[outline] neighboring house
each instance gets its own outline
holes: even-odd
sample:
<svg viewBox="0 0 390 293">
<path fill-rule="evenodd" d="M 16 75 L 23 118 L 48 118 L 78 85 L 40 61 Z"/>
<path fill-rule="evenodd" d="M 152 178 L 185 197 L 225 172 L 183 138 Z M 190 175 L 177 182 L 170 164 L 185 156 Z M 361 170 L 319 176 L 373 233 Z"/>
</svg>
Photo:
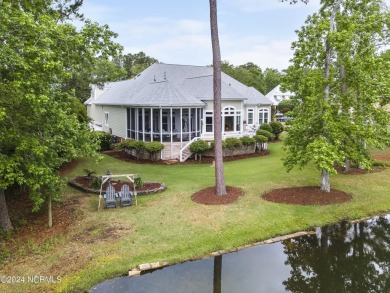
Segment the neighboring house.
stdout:
<svg viewBox="0 0 390 293">
<path fill-rule="evenodd" d="M 88 115 L 93 119 L 94 130 L 101 130 L 123 138 L 132 138 L 145 141 L 159 141 L 165 145 L 161 159 L 181 159 L 183 148 L 187 148 L 190 143 L 198 139 L 213 140 L 214 123 L 213 118 L 213 67 L 199 66 L 176 65 L 155 63 L 131 80 L 108 83 L 102 88 L 92 86 L 91 98 L 86 101 Z M 240 137 L 244 135 L 253 135 L 260 124 L 271 122 L 271 101 L 252 87 L 248 87 L 222 72 L 222 121 L 223 137 Z"/>
<path fill-rule="evenodd" d="M 266 96 L 270 101 L 271 99 L 272 105 L 278 106 L 279 102 L 289 99 L 293 95 L 292 93 L 288 91 L 286 92 L 282 92 L 280 88 L 282 86 L 278 85 L 267 94 L 266 95 Z"/>
<path fill-rule="evenodd" d="M 282 122 L 286 121 L 287 117 L 284 116 L 282 112 L 280 112 L 277 108 L 278 104 L 282 101 L 290 99 L 293 94 L 289 91 L 285 92 L 281 91 L 280 87 L 282 86 L 278 85 L 276 87 L 269 92 L 266 96 L 269 100 L 271 100 L 273 106 L 275 106 L 276 113 L 274 115 L 274 119 L 275 117 L 278 121 L 282 121 Z"/>
</svg>

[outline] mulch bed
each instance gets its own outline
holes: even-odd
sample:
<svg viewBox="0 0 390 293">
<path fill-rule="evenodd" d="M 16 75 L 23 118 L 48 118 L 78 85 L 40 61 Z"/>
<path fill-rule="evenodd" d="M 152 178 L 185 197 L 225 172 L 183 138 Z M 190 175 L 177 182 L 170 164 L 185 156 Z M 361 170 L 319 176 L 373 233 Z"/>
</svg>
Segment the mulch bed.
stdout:
<svg viewBox="0 0 390 293">
<path fill-rule="evenodd" d="M 229 186 L 226 187 L 227 191 L 227 195 L 225 196 L 219 196 L 215 195 L 215 187 L 209 187 L 200 191 L 199 191 L 191 196 L 191 199 L 195 202 L 206 205 L 214 205 L 229 204 L 234 202 L 240 198 L 243 194 L 242 190 L 238 188 Z"/>
<path fill-rule="evenodd" d="M 121 191 L 121 187 L 125 184 L 129 185 L 131 191 L 134 187 L 132 182 L 126 181 L 115 180 L 111 180 L 111 183 L 115 190 L 117 192 Z M 84 176 L 81 176 L 77 177 L 73 180 L 81 186 L 88 188 L 91 188 L 91 184 L 92 178 L 88 178 Z M 145 191 L 160 188 L 161 184 L 160 183 L 150 182 L 144 182 L 144 186 L 136 188 L 137 191 Z M 108 184 L 108 180 L 103 186 L 103 190 L 107 189 Z"/>
<path fill-rule="evenodd" d="M 180 164 L 184 165 L 189 164 L 211 164 L 215 159 L 214 157 L 210 157 L 202 156 L 201 161 L 190 158 L 183 162 L 181 162 L 174 160 L 163 160 L 153 161 L 142 159 L 137 160 L 135 157 L 121 150 L 112 150 L 110 151 L 106 151 L 102 152 L 102 153 L 113 157 L 123 161 L 132 163 L 141 164 L 159 164 L 161 165 Z M 269 150 L 264 150 L 260 153 L 256 153 L 241 155 L 229 156 L 225 156 L 223 160 L 226 162 L 244 159 L 249 158 L 260 157 L 265 156 L 269 154 Z"/>
<path fill-rule="evenodd" d="M 261 196 L 266 200 L 278 203 L 283 203 L 295 205 L 326 205 L 346 202 L 351 200 L 352 196 L 342 191 L 336 189 L 332 189 L 329 193 L 321 191 L 319 187 L 311 186 L 307 186 L 303 187 L 297 187 L 276 189 Z"/>
<path fill-rule="evenodd" d="M 372 166 L 371 170 L 362 169 L 354 166 L 351 166 L 349 171 L 347 173 L 344 169 L 344 167 L 337 165 L 335 165 L 335 168 L 339 174 L 352 175 L 360 175 L 367 174 L 375 172 L 380 172 L 386 169 L 383 167 L 376 166 Z"/>
</svg>

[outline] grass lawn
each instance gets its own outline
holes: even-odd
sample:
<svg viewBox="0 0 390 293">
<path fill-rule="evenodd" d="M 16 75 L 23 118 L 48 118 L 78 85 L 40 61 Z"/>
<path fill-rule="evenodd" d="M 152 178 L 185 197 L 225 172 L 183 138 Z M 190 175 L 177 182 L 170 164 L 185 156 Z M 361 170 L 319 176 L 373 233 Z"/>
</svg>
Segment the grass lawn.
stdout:
<svg viewBox="0 0 390 293">
<path fill-rule="evenodd" d="M 164 193 L 138 197 L 138 206 L 97 211 L 98 195 L 83 194 L 67 186 L 63 201 L 78 199 L 79 204 L 75 205 L 75 214 L 78 218 L 65 235 L 55 237 L 45 249 L 35 249 L 30 254 L 14 258 L 2 268 L 1 275 L 27 276 L 41 275 L 46 276 L 61 276 L 61 282 L 54 284 L 0 284 L 0 292 L 78 292 L 90 289 L 93 285 L 111 277 L 125 275 L 129 269 L 142 263 L 159 262 L 179 262 L 189 259 L 199 258 L 218 250 L 225 250 L 273 237 L 336 222 L 342 219 L 356 219 L 390 211 L 390 168 L 380 172 L 361 175 L 336 175 L 331 178 L 331 186 L 353 195 L 352 201 L 338 205 L 320 206 L 297 206 L 267 202 L 261 198 L 261 194 L 275 188 L 319 185 L 321 173 L 312 166 L 287 173 L 282 164 L 282 143 L 269 144 L 271 154 L 267 156 L 225 163 L 225 178 L 227 185 L 239 187 L 244 191 L 244 196 L 233 204 L 221 206 L 204 206 L 191 201 L 191 195 L 199 190 L 214 184 L 214 169 L 207 164 L 191 165 L 151 165 L 126 163 L 107 156 L 98 163 L 85 159 L 66 177 L 71 178 L 84 174 L 83 169 L 92 169 L 103 175 L 109 167 L 112 174 L 129 173 L 139 173 L 144 181 L 153 181 L 164 182 L 168 188 Z M 390 154 L 388 149 L 379 154 Z"/>
</svg>

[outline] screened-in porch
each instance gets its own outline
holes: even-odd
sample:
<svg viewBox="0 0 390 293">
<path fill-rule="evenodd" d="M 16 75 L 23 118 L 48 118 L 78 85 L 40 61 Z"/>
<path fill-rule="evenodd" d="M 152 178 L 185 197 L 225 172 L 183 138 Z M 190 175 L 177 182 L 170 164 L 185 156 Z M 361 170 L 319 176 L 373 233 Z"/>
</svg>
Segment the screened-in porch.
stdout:
<svg viewBox="0 0 390 293">
<path fill-rule="evenodd" d="M 127 108 L 127 137 L 148 142 L 152 141 L 167 142 L 178 142 L 189 141 L 195 137 L 199 137 L 201 134 L 202 122 L 202 108 L 147 108 L 144 107 L 140 108 Z"/>
</svg>

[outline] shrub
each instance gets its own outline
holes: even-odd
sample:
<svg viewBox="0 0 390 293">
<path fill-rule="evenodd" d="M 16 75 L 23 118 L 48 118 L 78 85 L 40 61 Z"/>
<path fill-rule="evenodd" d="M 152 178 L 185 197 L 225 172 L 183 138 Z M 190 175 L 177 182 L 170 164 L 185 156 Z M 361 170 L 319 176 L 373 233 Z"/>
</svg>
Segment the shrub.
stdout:
<svg viewBox="0 0 390 293">
<path fill-rule="evenodd" d="M 275 136 L 275 139 L 278 139 L 279 138 L 279 134 L 283 132 L 283 126 L 281 122 L 277 121 L 273 121 L 270 123 L 271 129 L 272 127 L 272 132 Z"/>
<path fill-rule="evenodd" d="M 272 133 L 273 131 L 273 130 L 270 124 L 266 123 L 260 125 L 259 129 L 268 131 L 268 132 Z"/>
<path fill-rule="evenodd" d="M 259 143 L 266 143 L 268 140 L 269 139 L 265 136 L 261 135 L 255 135 L 254 138 L 255 141 Z"/>
<path fill-rule="evenodd" d="M 248 136 L 244 136 L 240 138 L 241 142 L 243 146 L 250 146 L 255 144 L 255 139 Z"/>
<path fill-rule="evenodd" d="M 262 151 L 263 149 L 263 145 L 268 141 L 268 137 L 265 137 L 267 136 L 257 134 L 257 135 L 254 136 L 254 140 L 256 141 L 259 146 L 260 144 L 260 149 L 258 150 Z"/>
<path fill-rule="evenodd" d="M 196 160 L 198 155 L 199 155 L 201 161 L 201 155 L 208 150 L 209 150 L 209 146 L 207 142 L 202 140 L 200 140 L 193 142 L 190 146 L 190 151 L 195 154 L 195 158 Z"/>
<path fill-rule="evenodd" d="M 214 142 L 215 141 L 210 141 L 209 151 L 210 150 L 214 150 L 215 145 Z M 224 139 L 222 142 L 222 148 L 225 149 L 226 147 L 226 143 Z"/>
<path fill-rule="evenodd" d="M 93 177 L 92 181 L 91 182 L 91 187 L 95 189 L 100 189 L 102 181 L 101 177 Z"/>
<path fill-rule="evenodd" d="M 230 138 L 226 138 L 225 141 L 226 149 L 227 147 L 230 151 L 231 149 L 231 155 L 233 155 L 234 148 L 235 149 L 237 149 L 241 147 L 242 145 L 241 140 L 237 138 L 232 137 Z"/>
<path fill-rule="evenodd" d="M 94 170 L 87 169 L 83 169 L 83 170 L 86 175 L 86 177 L 90 177 L 94 174 L 96 174 L 96 171 Z"/>
<path fill-rule="evenodd" d="M 134 186 L 135 188 L 139 188 L 144 186 L 144 182 L 142 181 L 141 177 L 137 176 L 139 177 L 134 178 Z"/>
<path fill-rule="evenodd" d="M 241 140 L 237 138 L 232 137 L 230 138 L 226 138 L 225 141 L 226 148 L 231 149 L 229 150 L 233 150 L 241 147 L 242 145 L 242 144 Z"/>
<path fill-rule="evenodd" d="M 133 148 L 136 152 L 136 157 L 138 161 L 139 157 L 143 152 L 145 150 L 145 146 L 146 146 L 145 142 L 139 140 L 135 140 L 134 143 L 130 144 L 132 145 L 132 150 Z"/>
<path fill-rule="evenodd" d="M 390 165 L 389 163 L 377 161 L 375 160 L 372 161 L 372 166 L 383 167 L 389 167 Z"/>
<path fill-rule="evenodd" d="M 101 131 L 97 131 L 96 133 L 99 143 L 100 147 L 100 151 L 103 151 L 110 150 L 111 146 L 111 134 L 110 134 L 106 132 Z"/>
<path fill-rule="evenodd" d="M 257 130 L 256 135 L 259 135 L 267 137 L 268 141 L 272 140 L 273 138 L 274 140 L 274 135 L 270 132 L 262 129 L 258 129 L 260 130 Z"/>
<path fill-rule="evenodd" d="M 152 141 L 154 142 L 151 142 L 144 144 L 144 148 L 149 154 L 150 159 L 154 161 L 155 159 L 155 155 L 163 149 L 164 149 L 164 145 L 161 143 L 156 141 Z"/>
<path fill-rule="evenodd" d="M 129 150 L 134 149 L 134 145 L 136 141 L 135 139 L 129 138 L 131 139 L 127 139 L 120 142 L 116 144 L 116 149 L 120 150 L 127 149 Z"/>
</svg>

